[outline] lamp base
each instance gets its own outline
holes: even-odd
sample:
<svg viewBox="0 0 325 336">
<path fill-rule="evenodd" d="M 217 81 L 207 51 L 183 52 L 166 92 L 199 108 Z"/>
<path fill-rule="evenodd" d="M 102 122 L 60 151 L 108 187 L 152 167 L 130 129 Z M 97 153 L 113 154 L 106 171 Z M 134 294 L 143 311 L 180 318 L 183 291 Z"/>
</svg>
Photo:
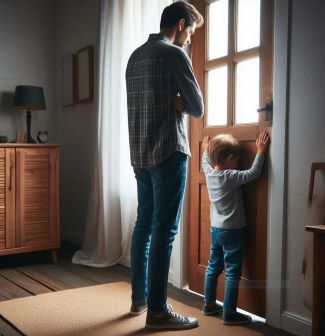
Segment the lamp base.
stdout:
<svg viewBox="0 0 325 336">
<path fill-rule="evenodd" d="M 36 143 L 36 142 L 31 136 L 27 136 L 27 138 L 26 142 L 29 143 Z"/>
<path fill-rule="evenodd" d="M 31 115 L 31 111 L 28 110 L 26 113 L 26 122 L 27 134 L 27 138 L 26 142 L 29 143 L 36 143 L 36 141 L 32 138 L 30 134 L 31 134 L 31 120 L 32 116 Z"/>
</svg>

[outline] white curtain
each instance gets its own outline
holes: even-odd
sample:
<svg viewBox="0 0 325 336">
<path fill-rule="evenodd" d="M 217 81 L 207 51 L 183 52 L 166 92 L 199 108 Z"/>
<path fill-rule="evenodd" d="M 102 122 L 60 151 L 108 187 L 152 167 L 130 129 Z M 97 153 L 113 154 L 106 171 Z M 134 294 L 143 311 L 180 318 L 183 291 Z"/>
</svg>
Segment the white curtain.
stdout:
<svg viewBox="0 0 325 336">
<path fill-rule="evenodd" d="M 136 185 L 133 170 L 130 164 L 129 153 L 127 114 L 127 106 L 125 80 L 125 72 L 127 61 L 133 50 L 146 41 L 149 34 L 159 32 L 160 17 L 164 7 L 172 2 L 171 0 L 101 0 L 98 59 L 97 136 L 92 188 L 90 199 L 84 240 L 82 250 L 76 252 L 71 262 L 96 267 L 105 267 L 119 263 L 129 266 L 130 239 L 136 217 L 137 204 Z"/>
</svg>

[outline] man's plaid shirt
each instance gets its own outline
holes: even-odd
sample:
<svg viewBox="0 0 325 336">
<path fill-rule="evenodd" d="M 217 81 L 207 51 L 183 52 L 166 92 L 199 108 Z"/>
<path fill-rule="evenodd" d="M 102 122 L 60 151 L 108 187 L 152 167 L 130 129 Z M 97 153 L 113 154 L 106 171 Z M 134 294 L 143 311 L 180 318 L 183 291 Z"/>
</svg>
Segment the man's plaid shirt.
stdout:
<svg viewBox="0 0 325 336">
<path fill-rule="evenodd" d="M 148 168 L 158 164 L 177 151 L 190 155 L 189 146 L 186 133 L 183 114 L 176 111 L 173 105 L 173 101 L 178 92 L 185 107 L 185 113 L 197 118 L 202 117 L 204 110 L 202 94 L 194 75 L 190 59 L 182 48 L 172 44 L 167 37 L 160 34 L 151 34 L 147 42 L 133 52 L 128 62 L 126 73 L 129 137 L 130 145 L 131 163 L 134 168 Z"/>
</svg>

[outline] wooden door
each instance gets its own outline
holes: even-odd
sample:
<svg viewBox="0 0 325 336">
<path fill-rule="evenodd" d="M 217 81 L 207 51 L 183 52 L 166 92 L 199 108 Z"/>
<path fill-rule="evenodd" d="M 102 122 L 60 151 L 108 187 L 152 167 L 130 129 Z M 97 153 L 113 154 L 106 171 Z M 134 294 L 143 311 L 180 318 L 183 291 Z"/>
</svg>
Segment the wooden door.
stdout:
<svg viewBox="0 0 325 336">
<path fill-rule="evenodd" d="M 258 134 L 266 128 L 271 133 L 271 119 L 263 113 L 257 113 L 256 109 L 265 104 L 272 96 L 272 46 L 273 4 L 272 0 L 193 0 L 193 4 L 205 17 L 204 28 L 196 30 L 193 40 L 193 66 L 205 99 L 205 118 L 198 120 L 191 120 L 191 144 L 192 158 L 190 168 L 190 223 L 189 246 L 189 286 L 192 291 L 204 293 L 204 276 L 209 257 L 210 238 L 209 234 L 210 222 L 210 206 L 204 174 L 201 168 L 201 143 L 206 134 L 212 138 L 218 134 L 229 133 L 241 141 L 243 148 L 240 161 L 240 169 L 249 168 L 256 154 L 255 140 Z M 239 307 L 260 316 L 265 316 L 265 295 L 267 235 L 267 206 L 268 182 L 267 162 L 265 162 L 262 176 L 257 180 L 242 187 L 248 223 L 243 270 L 238 303 Z M 224 273 L 219 280 L 217 292 L 218 300 L 223 301 L 224 289 Z"/>
<path fill-rule="evenodd" d="M 57 161 L 57 148 L 41 148 L 16 148 L 16 168 L 17 170 L 16 179 L 16 247 L 43 246 L 47 249 L 57 247 L 58 243 L 58 219 L 57 211 L 58 205 L 57 188 L 58 174 Z"/>
<path fill-rule="evenodd" d="M 14 247 L 15 243 L 15 149 L 11 148 L 0 148 L 0 249 L 10 248 Z"/>
</svg>

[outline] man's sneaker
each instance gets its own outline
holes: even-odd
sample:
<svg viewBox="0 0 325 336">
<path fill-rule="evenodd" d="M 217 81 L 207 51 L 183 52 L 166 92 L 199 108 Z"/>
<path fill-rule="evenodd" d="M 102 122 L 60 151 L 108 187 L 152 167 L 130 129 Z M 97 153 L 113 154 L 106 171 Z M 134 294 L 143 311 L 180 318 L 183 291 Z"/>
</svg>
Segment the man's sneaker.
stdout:
<svg viewBox="0 0 325 336">
<path fill-rule="evenodd" d="M 216 314 L 220 312 L 222 312 L 223 308 L 222 305 L 215 303 L 215 304 L 210 306 L 205 304 L 203 307 L 202 312 L 203 315 L 212 315 Z"/>
<path fill-rule="evenodd" d="M 226 312 L 224 311 L 222 320 L 224 325 L 238 325 L 251 323 L 252 319 L 249 315 L 242 314 L 238 312 Z"/>
<path fill-rule="evenodd" d="M 147 311 L 147 304 L 132 304 L 130 310 L 130 314 L 133 315 L 140 315 L 145 312 Z"/>
<path fill-rule="evenodd" d="M 167 311 L 160 313 L 156 313 L 148 311 L 147 313 L 146 326 L 147 328 L 156 329 L 164 329 L 175 330 L 175 329 L 179 330 L 190 329 L 198 326 L 198 320 L 195 318 L 182 316 L 177 313 L 173 310 L 172 306 L 168 304 L 167 307 Z"/>
</svg>

